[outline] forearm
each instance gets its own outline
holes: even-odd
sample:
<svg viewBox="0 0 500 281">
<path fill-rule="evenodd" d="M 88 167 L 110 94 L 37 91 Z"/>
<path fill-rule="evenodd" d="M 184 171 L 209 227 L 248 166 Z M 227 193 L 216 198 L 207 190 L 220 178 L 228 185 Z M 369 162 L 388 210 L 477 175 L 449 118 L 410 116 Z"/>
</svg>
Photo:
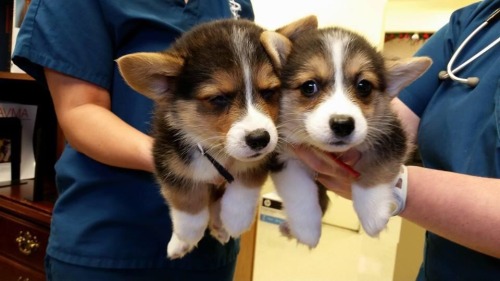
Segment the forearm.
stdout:
<svg viewBox="0 0 500 281">
<path fill-rule="evenodd" d="M 45 68 L 46 76 L 59 123 L 69 144 L 78 151 L 98 161 L 111 166 L 149 171 L 153 171 L 152 148 L 152 138 L 129 125 L 118 117 L 110 110 L 111 102 L 108 91 L 95 85 Z"/>
<path fill-rule="evenodd" d="M 407 200 L 405 210 L 399 215 L 418 224 L 430 231 L 457 243 L 473 249 L 500 258 L 500 180 L 496 179 L 476 177 L 465 175 L 410 166 L 409 171 Z"/>
<path fill-rule="evenodd" d="M 95 160 L 108 165 L 119 167 L 149 171 L 153 171 L 153 162 L 151 154 L 152 144 L 152 138 L 135 129 L 127 124 L 107 109 L 91 104 L 87 104 L 72 109 L 59 119 L 66 138 L 72 147 Z"/>
</svg>

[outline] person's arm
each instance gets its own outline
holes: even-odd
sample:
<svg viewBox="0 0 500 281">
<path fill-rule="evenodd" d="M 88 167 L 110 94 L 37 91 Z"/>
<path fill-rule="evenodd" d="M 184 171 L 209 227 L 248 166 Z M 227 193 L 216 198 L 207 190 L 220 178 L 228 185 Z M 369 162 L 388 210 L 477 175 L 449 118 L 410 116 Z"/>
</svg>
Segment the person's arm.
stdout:
<svg viewBox="0 0 500 281">
<path fill-rule="evenodd" d="M 412 221 L 433 232 L 450 240 L 470 248 L 500 258 L 500 179 L 483 178 L 448 172 L 410 166 L 408 170 L 408 190 L 406 206 L 400 216 Z M 398 99 L 394 99 L 392 105 L 403 123 L 406 130 L 414 140 L 417 133 L 420 119 L 402 102 Z"/>
<path fill-rule="evenodd" d="M 460 244 L 480 252 L 500 258 L 500 179 L 484 178 L 412 166 L 408 166 L 408 191 L 405 209 L 399 215 L 434 233 Z M 337 164 L 325 157 L 304 147 L 296 147 L 295 152 L 303 162 L 314 170 L 318 172 L 317 180 L 330 190 L 347 199 L 351 199 L 351 184 L 354 179 Z M 343 156 L 343 160 L 351 164 L 355 163 L 359 157 L 353 150 Z"/>
<path fill-rule="evenodd" d="M 429 230 L 445 238 L 480 252 L 500 258 L 500 179 L 485 178 L 423 168 L 419 167 L 408 166 L 408 189 L 406 205 L 400 216 L 412 221 Z"/>
<path fill-rule="evenodd" d="M 45 68 L 45 73 L 59 123 L 69 144 L 78 151 L 102 163 L 113 166 L 148 171 L 153 171 L 153 162 L 151 152 L 153 139 L 127 124 L 110 111 L 110 95 L 108 91 L 95 85 Z"/>
</svg>

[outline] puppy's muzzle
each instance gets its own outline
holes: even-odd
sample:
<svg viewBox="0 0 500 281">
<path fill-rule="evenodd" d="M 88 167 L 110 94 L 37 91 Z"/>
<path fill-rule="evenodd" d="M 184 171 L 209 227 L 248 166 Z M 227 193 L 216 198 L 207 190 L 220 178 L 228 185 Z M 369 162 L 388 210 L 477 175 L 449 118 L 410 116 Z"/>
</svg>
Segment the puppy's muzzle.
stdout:
<svg viewBox="0 0 500 281">
<path fill-rule="evenodd" d="M 329 121 L 329 124 L 331 129 L 335 135 L 335 136 L 339 138 L 343 138 L 348 136 L 353 132 L 355 128 L 355 124 L 354 120 L 351 116 L 345 115 L 332 115 Z"/>
<path fill-rule="evenodd" d="M 253 131 L 246 135 L 245 140 L 246 144 L 253 150 L 257 151 L 261 150 L 266 147 L 269 143 L 271 138 L 270 135 L 267 130 L 263 129 L 258 129 Z"/>
</svg>

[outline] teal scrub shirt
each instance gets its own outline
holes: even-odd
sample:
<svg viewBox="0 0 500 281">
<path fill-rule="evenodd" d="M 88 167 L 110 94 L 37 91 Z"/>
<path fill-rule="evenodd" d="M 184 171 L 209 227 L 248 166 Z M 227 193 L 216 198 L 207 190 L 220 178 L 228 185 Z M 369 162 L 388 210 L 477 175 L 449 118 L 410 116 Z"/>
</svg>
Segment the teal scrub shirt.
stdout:
<svg viewBox="0 0 500 281">
<path fill-rule="evenodd" d="M 430 56 L 433 60 L 433 65 L 424 75 L 401 93 L 400 99 L 421 118 L 418 136 L 418 146 L 424 166 L 431 168 L 484 177 L 500 178 L 500 45 L 491 50 L 455 74 L 461 77 L 479 77 L 480 83 L 473 88 L 449 79 L 443 81 L 438 79 L 438 72 L 446 69 L 446 65 L 461 43 L 477 27 L 496 9 L 500 7 L 500 1 L 487 0 L 466 7 L 453 13 L 449 23 L 431 37 L 421 49 L 417 52 L 415 56 Z M 471 250 L 427 231 L 424 260 L 418 280 L 500 280 L 500 260 Z M 500 22 L 498 20 L 478 33 L 461 52 L 454 65 L 454 68 L 477 53 L 500 36 Z"/>
<path fill-rule="evenodd" d="M 227 0 L 190 0 L 187 5 L 181 0 L 162 1 L 144 0 L 105 0 L 99 1 L 33 0 L 18 37 L 13 59 L 15 63 L 39 81 L 44 82 L 43 68 L 46 67 L 100 86 L 110 91 L 113 112 L 127 123 L 145 133 L 149 133 L 152 102 L 129 88 L 119 74 L 114 60 L 125 54 L 142 51 L 159 51 L 167 48 L 183 32 L 200 23 L 221 18 L 232 17 Z M 47 254 L 51 257 L 70 264 L 106 268 L 157 268 L 168 267 L 201 270 L 221 267 L 235 261 L 238 251 L 238 242 L 233 240 L 224 246 L 208 235 L 200 242 L 198 247 L 183 259 L 170 261 L 166 257 L 166 247 L 171 235 L 171 223 L 168 209 L 151 173 L 119 168 L 104 165 L 80 153 L 67 144 L 56 166 L 56 179 L 59 195 L 54 208 Z M 236 1 L 242 6 L 240 17 L 254 19 L 250 1 Z"/>
</svg>

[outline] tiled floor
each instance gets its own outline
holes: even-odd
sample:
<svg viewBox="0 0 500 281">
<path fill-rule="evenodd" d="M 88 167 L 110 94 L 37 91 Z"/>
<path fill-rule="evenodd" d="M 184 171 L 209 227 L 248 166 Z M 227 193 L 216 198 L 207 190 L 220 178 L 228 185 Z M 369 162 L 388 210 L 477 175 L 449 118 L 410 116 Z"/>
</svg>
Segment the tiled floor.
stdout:
<svg viewBox="0 0 500 281">
<path fill-rule="evenodd" d="M 256 254 L 254 268 L 254 281 L 389 281 L 393 279 L 394 264 L 396 253 L 396 248 L 399 237 L 401 221 L 400 217 L 393 217 L 387 228 L 378 238 L 372 238 L 363 233 L 324 224 L 322 235 L 319 245 L 314 249 L 310 250 L 306 246 L 298 244 L 280 235 L 278 225 L 262 221 L 258 222 L 257 231 Z"/>
</svg>

